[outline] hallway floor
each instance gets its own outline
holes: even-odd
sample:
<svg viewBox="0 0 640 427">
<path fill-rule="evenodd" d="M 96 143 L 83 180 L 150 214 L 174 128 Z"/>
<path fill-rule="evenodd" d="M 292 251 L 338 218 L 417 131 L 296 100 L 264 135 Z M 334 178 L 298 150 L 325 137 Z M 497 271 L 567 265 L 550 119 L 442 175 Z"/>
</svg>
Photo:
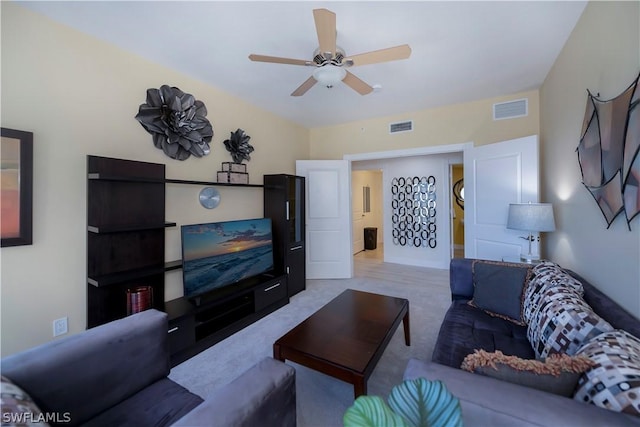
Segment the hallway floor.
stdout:
<svg viewBox="0 0 640 427">
<path fill-rule="evenodd" d="M 377 244 L 376 250 L 365 250 L 358 253 L 354 255 L 354 259 L 364 259 L 377 260 L 381 262 L 383 261 L 383 244 Z"/>
</svg>

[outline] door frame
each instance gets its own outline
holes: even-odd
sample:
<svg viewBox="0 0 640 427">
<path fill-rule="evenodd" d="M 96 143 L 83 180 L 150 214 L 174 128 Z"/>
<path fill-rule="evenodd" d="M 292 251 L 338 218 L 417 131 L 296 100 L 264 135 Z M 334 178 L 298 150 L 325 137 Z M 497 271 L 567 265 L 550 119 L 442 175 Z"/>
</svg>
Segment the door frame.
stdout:
<svg viewBox="0 0 640 427">
<path fill-rule="evenodd" d="M 377 160 L 382 160 L 395 158 L 419 156 L 438 154 L 446 154 L 464 152 L 464 151 L 474 147 L 474 142 L 467 142 L 465 143 L 422 147 L 407 149 L 373 152 L 365 153 L 347 154 L 343 155 L 343 160 L 354 161 Z"/>
<path fill-rule="evenodd" d="M 373 152 L 350 154 L 343 155 L 343 160 L 348 160 L 350 164 L 356 161 L 384 160 L 407 157 L 424 156 L 440 154 L 447 154 L 462 153 L 463 157 L 465 152 L 474 147 L 474 142 L 465 142 L 467 143 L 452 144 L 405 149 Z M 450 240 L 449 244 L 453 249 L 453 242 L 450 235 Z M 353 233 L 352 229 L 348 232 Z"/>
</svg>

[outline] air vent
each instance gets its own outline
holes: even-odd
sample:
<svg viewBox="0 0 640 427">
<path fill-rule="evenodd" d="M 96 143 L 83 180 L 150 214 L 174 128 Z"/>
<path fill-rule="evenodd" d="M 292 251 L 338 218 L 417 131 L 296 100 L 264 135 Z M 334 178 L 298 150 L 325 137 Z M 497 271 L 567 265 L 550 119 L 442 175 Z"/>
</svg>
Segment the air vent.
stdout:
<svg viewBox="0 0 640 427">
<path fill-rule="evenodd" d="M 528 98 L 500 103 L 493 104 L 493 119 L 496 120 L 510 119 L 513 118 L 524 117 L 528 115 Z"/>
<path fill-rule="evenodd" d="M 393 123 L 389 124 L 389 132 L 390 134 L 402 132 L 409 132 L 413 130 L 413 122 L 411 121 L 403 121 L 405 122 L 401 122 Z"/>
</svg>

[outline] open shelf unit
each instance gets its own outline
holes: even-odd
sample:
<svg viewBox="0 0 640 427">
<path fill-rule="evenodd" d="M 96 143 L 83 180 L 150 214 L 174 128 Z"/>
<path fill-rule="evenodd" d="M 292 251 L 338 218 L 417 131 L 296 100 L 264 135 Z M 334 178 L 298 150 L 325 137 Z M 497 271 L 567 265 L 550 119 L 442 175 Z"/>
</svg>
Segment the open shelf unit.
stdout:
<svg viewBox="0 0 640 427">
<path fill-rule="evenodd" d="M 127 315 L 127 290 L 142 286 L 150 286 L 153 293 L 153 307 L 161 310 L 164 306 L 164 274 L 165 228 L 177 225 L 165 222 L 165 191 L 164 187 L 165 165 L 93 156 L 87 156 L 87 283 L 87 327 L 93 327 Z"/>
</svg>

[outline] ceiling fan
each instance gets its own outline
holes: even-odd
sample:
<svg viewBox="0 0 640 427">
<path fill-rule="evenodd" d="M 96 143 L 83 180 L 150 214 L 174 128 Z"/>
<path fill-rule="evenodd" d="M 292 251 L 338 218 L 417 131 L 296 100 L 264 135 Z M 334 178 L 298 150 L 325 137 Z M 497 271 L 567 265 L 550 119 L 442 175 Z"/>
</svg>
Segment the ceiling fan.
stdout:
<svg viewBox="0 0 640 427">
<path fill-rule="evenodd" d="M 346 68 L 353 66 L 366 65 L 403 59 L 407 59 L 411 53 L 411 49 L 407 44 L 360 54 L 352 56 L 346 56 L 345 51 L 336 45 L 336 14 L 326 9 L 314 9 L 313 14 L 319 43 L 319 47 L 315 52 L 311 61 L 253 54 L 249 55 L 249 59 L 253 61 L 294 65 L 311 66 L 315 67 L 313 75 L 298 87 L 290 96 L 300 96 L 304 94 L 318 82 L 329 88 L 341 81 L 363 96 L 372 92 L 373 88 L 350 72 Z"/>
</svg>

